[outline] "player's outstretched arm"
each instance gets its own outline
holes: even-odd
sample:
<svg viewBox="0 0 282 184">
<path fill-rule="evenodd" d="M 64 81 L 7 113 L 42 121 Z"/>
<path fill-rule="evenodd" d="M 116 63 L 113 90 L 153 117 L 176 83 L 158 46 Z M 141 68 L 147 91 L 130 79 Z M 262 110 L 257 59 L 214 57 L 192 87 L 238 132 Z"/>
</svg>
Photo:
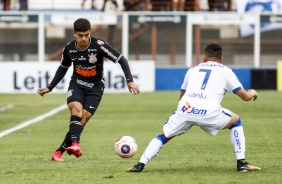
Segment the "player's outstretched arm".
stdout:
<svg viewBox="0 0 282 184">
<path fill-rule="evenodd" d="M 140 93 L 140 91 L 137 85 L 133 82 L 128 82 L 130 83 L 127 83 L 129 91 L 132 93 L 134 93 L 134 95 L 136 95 Z"/>
<path fill-rule="evenodd" d="M 43 95 L 50 92 L 50 90 L 46 87 L 42 88 L 39 88 L 37 91 L 38 94 L 42 96 L 45 96 Z"/>
<path fill-rule="evenodd" d="M 257 98 L 258 96 L 258 92 L 257 94 L 256 90 L 252 89 L 245 91 L 244 89 L 240 89 L 240 90 L 235 93 L 241 98 L 241 99 L 245 101 L 249 101 L 253 99 L 254 102 Z"/>
</svg>

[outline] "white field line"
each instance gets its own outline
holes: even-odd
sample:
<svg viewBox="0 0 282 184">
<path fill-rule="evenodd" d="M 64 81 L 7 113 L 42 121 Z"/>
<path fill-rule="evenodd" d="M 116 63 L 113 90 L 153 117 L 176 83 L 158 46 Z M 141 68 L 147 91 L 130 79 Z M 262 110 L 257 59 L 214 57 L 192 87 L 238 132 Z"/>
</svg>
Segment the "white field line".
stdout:
<svg viewBox="0 0 282 184">
<path fill-rule="evenodd" d="M 34 123 L 36 123 L 42 120 L 59 112 L 67 108 L 67 107 L 66 103 L 65 105 L 62 105 L 44 114 L 40 115 L 37 117 L 33 119 L 31 119 L 20 124 L 16 126 L 9 129 L 5 130 L 1 132 L 0 133 L 0 138 L 5 136 L 13 132 L 26 127 Z"/>
<path fill-rule="evenodd" d="M 8 105 L 1 107 L 0 106 L 0 111 L 6 111 L 8 109 L 13 108 L 13 104 L 8 104 Z"/>
</svg>

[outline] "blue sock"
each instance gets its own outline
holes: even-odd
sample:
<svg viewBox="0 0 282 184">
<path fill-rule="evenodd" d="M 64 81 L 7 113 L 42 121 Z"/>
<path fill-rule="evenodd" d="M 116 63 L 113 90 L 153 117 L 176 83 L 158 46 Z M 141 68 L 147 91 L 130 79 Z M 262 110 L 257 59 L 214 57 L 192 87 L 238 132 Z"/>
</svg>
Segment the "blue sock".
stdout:
<svg viewBox="0 0 282 184">
<path fill-rule="evenodd" d="M 235 127 L 242 126 L 242 121 L 241 123 L 240 117 L 239 119 L 235 125 L 233 125 L 229 128 L 230 130 Z"/>
<path fill-rule="evenodd" d="M 163 145 L 167 143 L 167 140 L 160 135 L 159 135 L 155 138 L 161 141 Z"/>
</svg>

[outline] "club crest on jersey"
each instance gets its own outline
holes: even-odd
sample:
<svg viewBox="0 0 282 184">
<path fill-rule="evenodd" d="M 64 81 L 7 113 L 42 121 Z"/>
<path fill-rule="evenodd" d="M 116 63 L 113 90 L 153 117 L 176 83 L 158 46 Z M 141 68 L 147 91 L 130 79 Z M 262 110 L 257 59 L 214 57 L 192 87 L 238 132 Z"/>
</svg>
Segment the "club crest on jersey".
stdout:
<svg viewBox="0 0 282 184">
<path fill-rule="evenodd" d="M 97 40 L 97 42 L 99 45 L 103 45 L 105 43 L 103 41 L 99 40 Z"/>
<path fill-rule="evenodd" d="M 71 97 L 72 96 L 72 92 L 73 90 L 72 89 L 68 91 L 67 94 L 67 98 Z"/>
<path fill-rule="evenodd" d="M 88 55 L 89 57 L 89 63 L 95 64 L 93 63 L 97 62 L 97 60 L 96 55 L 98 54 L 94 54 L 92 53 Z"/>
</svg>

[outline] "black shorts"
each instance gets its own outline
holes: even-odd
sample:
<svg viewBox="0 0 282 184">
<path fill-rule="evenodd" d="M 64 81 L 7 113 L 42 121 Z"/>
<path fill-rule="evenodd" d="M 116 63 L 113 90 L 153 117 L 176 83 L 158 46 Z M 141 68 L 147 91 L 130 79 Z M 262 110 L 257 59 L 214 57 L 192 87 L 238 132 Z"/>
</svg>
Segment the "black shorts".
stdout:
<svg viewBox="0 0 282 184">
<path fill-rule="evenodd" d="M 104 84 L 102 83 L 94 84 L 94 86 L 90 89 L 89 89 L 82 87 L 74 82 L 71 81 L 69 85 L 67 96 L 67 103 L 75 102 L 75 101 L 79 102 L 84 106 L 82 107 L 93 115 L 97 109 L 99 105 L 103 95 L 104 91 Z"/>
</svg>

